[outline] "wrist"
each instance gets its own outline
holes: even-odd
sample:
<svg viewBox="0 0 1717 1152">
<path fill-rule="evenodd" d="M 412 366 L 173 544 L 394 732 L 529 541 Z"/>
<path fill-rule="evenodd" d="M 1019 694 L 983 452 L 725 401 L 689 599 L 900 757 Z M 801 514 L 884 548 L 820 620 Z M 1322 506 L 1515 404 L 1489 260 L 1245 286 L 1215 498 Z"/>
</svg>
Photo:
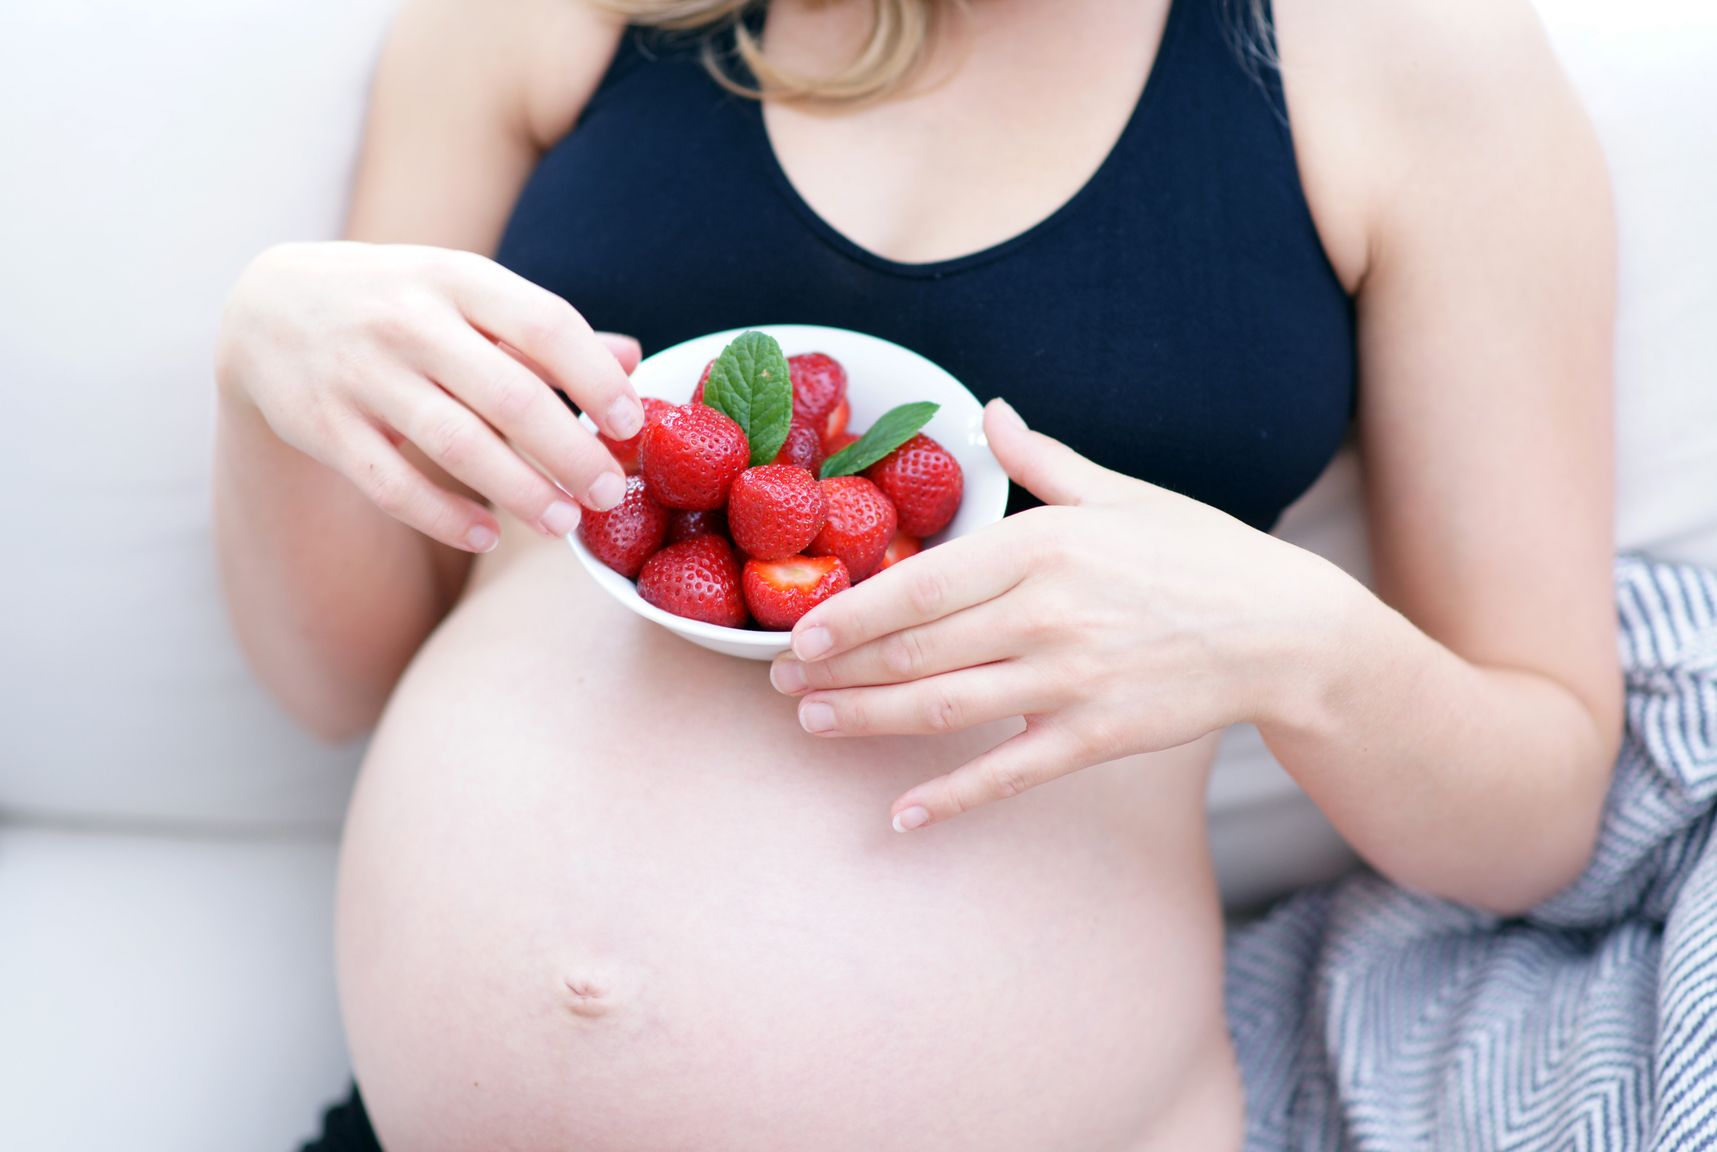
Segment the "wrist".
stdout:
<svg viewBox="0 0 1717 1152">
<path fill-rule="evenodd" d="M 1255 695 L 1255 715 L 1248 718 L 1263 731 L 1326 732 L 1334 728 L 1372 669 L 1382 660 L 1394 612 L 1349 574 L 1317 554 L 1282 543 L 1293 554 L 1290 562 L 1282 566 L 1279 583 L 1272 598 L 1276 611 L 1262 630 L 1264 650 L 1254 664 L 1263 676 Z"/>
</svg>

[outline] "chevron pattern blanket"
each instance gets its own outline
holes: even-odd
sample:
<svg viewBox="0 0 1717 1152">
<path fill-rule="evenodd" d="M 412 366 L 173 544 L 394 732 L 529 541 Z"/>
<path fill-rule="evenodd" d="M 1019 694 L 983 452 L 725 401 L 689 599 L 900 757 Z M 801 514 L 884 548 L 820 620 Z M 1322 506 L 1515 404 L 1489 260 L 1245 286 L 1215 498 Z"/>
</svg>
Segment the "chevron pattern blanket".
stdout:
<svg viewBox="0 0 1717 1152">
<path fill-rule="evenodd" d="M 1627 728 L 1593 861 L 1575 884 L 1524 917 L 1505 920 L 1408 892 L 1369 875 L 1301 894 L 1233 936 L 1228 955 L 1227 1008 L 1248 1092 L 1248 1152 L 1360 1152 L 1536 1150 L 1675 1152 L 1717 1147 L 1717 843 L 1717 573 L 1629 557 L 1616 563 L 1616 587 L 1627 694 Z"/>
</svg>

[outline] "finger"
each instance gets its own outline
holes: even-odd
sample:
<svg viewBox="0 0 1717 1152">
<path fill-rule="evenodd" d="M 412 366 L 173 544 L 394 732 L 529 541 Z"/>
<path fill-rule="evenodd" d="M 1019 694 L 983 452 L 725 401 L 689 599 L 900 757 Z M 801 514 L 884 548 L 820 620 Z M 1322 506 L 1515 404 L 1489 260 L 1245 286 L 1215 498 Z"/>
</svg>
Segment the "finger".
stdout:
<svg viewBox="0 0 1717 1152">
<path fill-rule="evenodd" d="M 614 356 L 622 369 L 629 375 L 636 369 L 642 358 L 641 345 L 637 339 L 628 335 L 599 331 L 594 334 Z M 549 380 L 550 374 L 548 369 L 532 360 L 529 356 L 504 341 L 498 341 L 497 346 L 522 363 L 541 379 Z"/>
<path fill-rule="evenodd" d="M 576 527 L 580 513 L 563 492 L 527 463 L 478 416 L 439 387 L 421 379 L 409 379 L 378 391 L 372 413 L 417 446 L 428 458 L 451 475 L 524 522 L 551 536 L 565 535 Z"/>
<path fill-rule="evenodd" d="M 797 714 L 803 729 L 819 736 L 927 735 L 958 731 L 988 722 L 1042 710 L 1056 702 L 1041 677 L 1016 661 L 1004 661 L 951 672 L 910 683 L 815 692 L 801 699 Z"/>
<path fill-rule="evenodd" d="M 776 659 L 771 668 L 771 681 L 777 690 L 792 696 L 808 691 L 904 683 L 955 670 L 987 664 L 1019 654 L 1020 643 L 1014 632 L 1005 599 L 997 599 L 926 624 L 909 627 L 824 660 L 804 662 L 786 653 Z"/>
<path fill-rule="evenodd" d="M 1027 729 L 945 775 L 919 785 L 896 799 L 891 808 L 891 825 L 902 833 L 937 823 L 987 803 L 1009 798 L 1086 766 L 1077 739 L 1060 727 L 1029 720 Z"/>
<path fill-rule="evenodd" d="M 403 523 L 444 544 L 457 549 L 479 553 L 491 551 L 499 541 L 499 527 L 492 513 L 475 501 L 446 491 L 425 477 L 380 430 L 364 425 L 346 440 L 341 466 L 346 475 L 372 503 Z"/>
<path fill-rule="evenodd" d="M 984 425 L 989 447 L 1010 478 L 1048 504 L 1076 505 L 1108 494 L 1123 477 L 1094 463 L 1059 441 L 1029 429 L 1011 406 L 997 398 L 986 405 Z"/>
<path fill-rule="evenodd" d="M 436 383 L 461 400 L 532 459 L 567 492 L 575 495 L 588 507 L 603 511 L 617 504 L 625 492 L 625 474 L 606 447 L 566 408 L 542 379 L 475 332 L 462 328 L 436 344 L 424 369 Z"/>
<path fill-rule="evenodd" d="M 545 371 L 547 381 L 565 393 L 609 435 L 622 440 L 634 435 L 645 423 L 641 404 L 619 362 L 582 316 L 565 300 L 489 260 L 477 256 L 457 264 L 465 273 L 454 278 L 451 287 L 455 302 L 469 322 L 494 339 L 505 341 Z"/>
<path fill-rule="evenodd" d="M 826 658 L 910 627 L 932 621 L 995 598 L 1015 586 L 1026 574 L 1023 548 L 1018 546 L 1017 534 L 1024 530 L 1018 522 L 1006 520 L 972 536 L 958 538 L 899 562 L 825 601 L 802 616 L 793 629 L 791 646 L 794 656 L 806 661 Z"/>
</svg>

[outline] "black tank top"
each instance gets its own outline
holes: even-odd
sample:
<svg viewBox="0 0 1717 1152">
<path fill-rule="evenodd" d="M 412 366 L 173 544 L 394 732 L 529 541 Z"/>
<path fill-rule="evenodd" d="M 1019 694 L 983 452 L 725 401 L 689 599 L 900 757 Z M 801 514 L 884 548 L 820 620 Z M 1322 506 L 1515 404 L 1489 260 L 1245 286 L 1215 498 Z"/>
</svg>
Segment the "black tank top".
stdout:
<svg viewBox="0 0 1717 1152">
<path fill-rule="evenodd" d="M 522 192 L 497 254 L 500 262 L 569 300 L 598 328 L 633 334 L 647 353 L 710 331 L 768 323 L 820 323 L 873 333 L 918 351 L 959 377 L 981 399 L 1005 396 L 1029 423 L 1106 466 L 1184 493 L 1264 529 L 1315 479 L 1340 444 L 1350 419 L 1355 390 L 1352 307 L 1323 251 L 1301 189 L 1279 78 L 1237 47 L 1225 0 L 1173 0 L 1157 58 L 1124 133 L 1087 185 L 1050 216 L 1015 237 L 961 258 L 912 265 L 883 258 L 851 242 L 818 217 L 793 189 L 773 156 L 758 102 L 731 95 L 713 82 L 687 39 L 631 30 L 573 131 L 546 154 Z"/>
</svg>

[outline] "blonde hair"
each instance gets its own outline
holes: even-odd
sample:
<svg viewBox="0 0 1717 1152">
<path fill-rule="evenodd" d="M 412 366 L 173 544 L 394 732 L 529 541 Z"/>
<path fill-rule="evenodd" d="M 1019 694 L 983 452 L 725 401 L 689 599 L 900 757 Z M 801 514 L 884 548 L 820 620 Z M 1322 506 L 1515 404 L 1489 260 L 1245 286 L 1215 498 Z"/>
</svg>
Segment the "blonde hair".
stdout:
<svg viewBox="0 0 1717 1152">
<path fill-rule="evenodd" d="M 728 90 L 749 97 L 828 104 L 855 104 L 892 95 L 922 67 L 937 27 L 951 9 L 963 6 L 966 0 L 871 0 L 871 29 L 866 43 L 845 67 L 831 76 L 807 77 L 777 67 L 765 58 L 759 37 L 742 20 L 748 11 L 766 8 L 768 0 L 594 0 L 597 4 L 634 24 L 672 30 L 700 30 L 706 33 L 702 44 L 703 60 L 713 77 Z M 1223 0 L 1233 47 L 1250 72 L 1277 66 L 1267 0 Z M 755 83 L 748 84 L 734 77 L 730 63 L 716 47 L 715 33 L 731 27 L 736 58 Z"/>
<path fill-rule="evenodd" d="M 748 97 L 830 104 L 853 104 L 884 97 L 896 91 L 922 66 L 940 18 L 964 0 L 871 0 L 872 17 L 869 37 L 853 58 L 840 70 L 829 76 L 808 77 L 779 68 L 765 58 L 760 40 L 742 19 L 748 10 L 764 8 L 767 0 L 596 0 L 602 6 L 635 24 L 666 29 L 706 31 L 703 48 L 704 64 L 725 88 Z M 713 33 L 731 27 L 736 60 L 756 82 L 751 85 L 736 78 L 727 59 L 717 50 Z"/>
</svg>

